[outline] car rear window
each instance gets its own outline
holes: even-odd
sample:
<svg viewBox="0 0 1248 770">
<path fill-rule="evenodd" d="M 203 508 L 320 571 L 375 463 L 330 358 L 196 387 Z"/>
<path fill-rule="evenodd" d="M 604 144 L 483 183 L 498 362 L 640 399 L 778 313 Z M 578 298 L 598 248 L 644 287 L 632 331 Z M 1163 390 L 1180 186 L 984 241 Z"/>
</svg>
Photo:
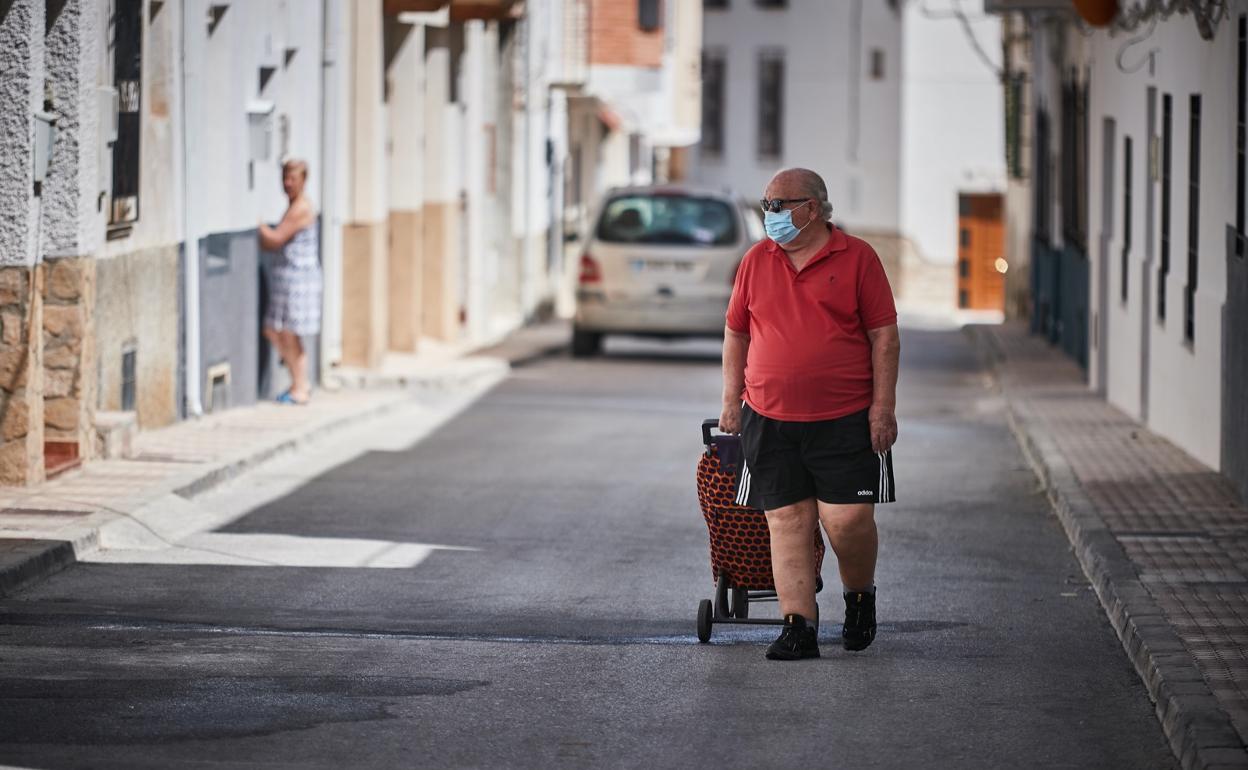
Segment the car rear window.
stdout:
<svg viewBox="0 0 1248 770">
<path fill-rule="evenodd" d="M 639 194 L 612 198 L 604 208 L 595 236 L 602 241 L 614 243 L 714 246 L 732 245 L 738 240 L 737 223 L 732 206 L 722 201 L 711 198 L 674 194 Z"/>
</svg>

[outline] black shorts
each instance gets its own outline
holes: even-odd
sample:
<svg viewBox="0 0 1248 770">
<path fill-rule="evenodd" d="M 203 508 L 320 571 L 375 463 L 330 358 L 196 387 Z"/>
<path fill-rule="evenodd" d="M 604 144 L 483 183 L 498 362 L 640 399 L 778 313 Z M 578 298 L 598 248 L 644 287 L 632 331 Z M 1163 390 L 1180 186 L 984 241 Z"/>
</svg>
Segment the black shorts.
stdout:
<svg viewBox="0 0 1248 770">
<path fill-rule="evenodd" d="M 829 504 L 884 503 L 894 502 L 892 450 L 879 453 L 872 450 L 867 409 L 829 421 L 795 422 L 774 420 L 754 412 L 748 405 L 743 406 L 741 435 L 745 466 L 741 473 L 739 498 L 749 500 L 751 504 L 771 511 L 812 497 Z"/>
</svg>

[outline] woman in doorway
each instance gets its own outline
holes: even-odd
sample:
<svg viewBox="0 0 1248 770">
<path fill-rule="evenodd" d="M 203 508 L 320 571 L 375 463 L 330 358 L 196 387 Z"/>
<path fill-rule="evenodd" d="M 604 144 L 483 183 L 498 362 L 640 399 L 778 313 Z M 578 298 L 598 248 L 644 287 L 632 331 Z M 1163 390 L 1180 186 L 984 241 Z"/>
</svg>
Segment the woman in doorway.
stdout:
<svg viewBox="0 0 1248 770">
<path fill-rule="evenodd" d="M 291 387 L 276 399 L 282 404 L 307 404 L 311 390 L 307 368 L 307 355 L 301 338 L 319 333 L 323 284 L 319 258 L 319 247 L 316 214 L 304 194 L 308 173 L 307 163 L 292 158 L 283 164 L 283 188 L 289 200 L 289 206 L 276 228 L 262 223 L 258 227 L 261 248 L 274 253 L 270 272 L 268 304 L 264 319 L 264 335 L 275 348 L 291 374 Z"/>
</svg>

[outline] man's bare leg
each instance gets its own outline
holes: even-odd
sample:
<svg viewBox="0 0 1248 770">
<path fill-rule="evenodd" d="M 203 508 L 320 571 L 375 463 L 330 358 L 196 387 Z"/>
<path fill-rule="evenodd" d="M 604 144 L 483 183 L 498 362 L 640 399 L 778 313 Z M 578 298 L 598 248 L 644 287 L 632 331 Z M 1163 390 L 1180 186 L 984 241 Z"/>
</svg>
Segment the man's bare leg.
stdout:
<svg viewBox="0 0 1248 770">
<path fill-rule="evenodd" d="M 817 614 L 815 595 L 816 568 L 813 536 L 818 525 L 819 512 L 813 497 L 794 504 L 766 512 L 770 535 L 774 582 L 782 615 L 797 614 L 814 624 Z"/>
<path fill-rule="evenodd" d="M 874 584 L 875 570 L 878 553 L 878 533 L 874 517 L 874 504 L 831 504 L 818 501 L 818 514 L 837 559 L 842 583 L 846 591 L 870 591 Z"/>
</svg>

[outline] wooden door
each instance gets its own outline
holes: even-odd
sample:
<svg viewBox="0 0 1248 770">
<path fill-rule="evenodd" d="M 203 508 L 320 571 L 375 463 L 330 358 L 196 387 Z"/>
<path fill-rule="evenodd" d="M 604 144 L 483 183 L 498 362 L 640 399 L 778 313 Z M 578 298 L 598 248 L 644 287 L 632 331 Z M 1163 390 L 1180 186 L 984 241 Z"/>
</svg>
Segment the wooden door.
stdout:
<svg viewBox="0 0 1248 770">
<path fill-rule="evenodd" d="M 1005 273 L 1010 268 L 1005 259 L 1004 197 L 999 194 L 964 194 L 959 194 L 958 306 L 963 309 L 1004 311 L 1005 287 Z"/>
</svg>

